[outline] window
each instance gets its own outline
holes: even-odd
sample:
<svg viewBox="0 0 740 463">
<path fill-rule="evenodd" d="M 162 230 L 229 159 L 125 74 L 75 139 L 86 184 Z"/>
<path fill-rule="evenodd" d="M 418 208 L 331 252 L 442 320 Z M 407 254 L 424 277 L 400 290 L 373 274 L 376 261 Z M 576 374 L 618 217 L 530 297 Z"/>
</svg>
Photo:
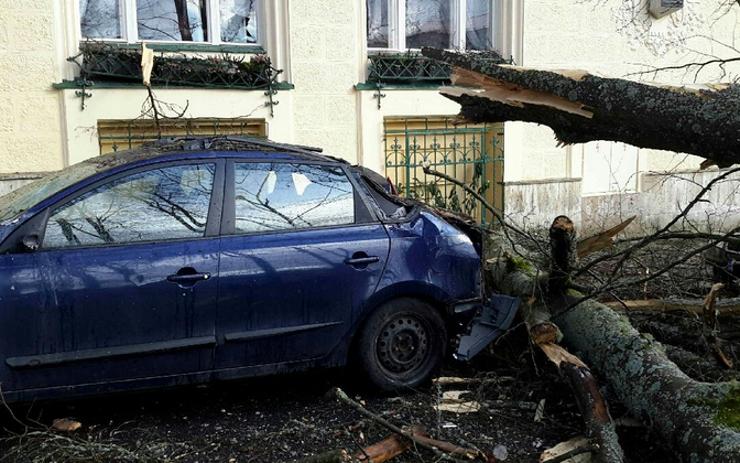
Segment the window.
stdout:
<svg viewBox="0 0 740 463">
<path fill-rule="evenodd" d="M 264 232 L 268 231 L 351 224 L 355 222 L 354 203 L 354 191 L 351 183 L 340 168 L 327 166 L 279 163 L 236 163 L 235 171 L 236 232 L 241 233 Z"/>
<path fill-rule="evenodd" d="M 134 174 L 96 188 L 54 211 L 48 221 L 43 244 L 43 248 L 59 248 L 202 237 L 205 233 L 215 168 L 214 164 L 199 164 L 168 167 Z"/>
<path fill-rule="evenodd" d="M 493 48 L 493 0 L 366 0 L 367 12 L 367 42 L 369 48 L 384 49 L 417 49 L 427 46 L 439 48 L 455 49 L 483 50 Z"/>
<path fill-rule="evenodd" d="M 113 120 L 98 120 L 97 129 L 100 151 L 100 155 L 116 151 L 136 148 L 147 142 L 154 141 L 164 137 L 195 136 L 242 136 L 267 137 L 267 126 L 264 119 L 254 118 L 178 118 L 174 119 L 161 119 L 158 126 L 153 119 Z"/>
<path fill-rule="evenodd" d="M 132 43 L 139 41 L 194 42 L 217 44 L 259 44 L 258 11 L 258 0 L 79 0 L 81 37 L 88 39 L 99 39 L 122 40 Z"/>
</svg>

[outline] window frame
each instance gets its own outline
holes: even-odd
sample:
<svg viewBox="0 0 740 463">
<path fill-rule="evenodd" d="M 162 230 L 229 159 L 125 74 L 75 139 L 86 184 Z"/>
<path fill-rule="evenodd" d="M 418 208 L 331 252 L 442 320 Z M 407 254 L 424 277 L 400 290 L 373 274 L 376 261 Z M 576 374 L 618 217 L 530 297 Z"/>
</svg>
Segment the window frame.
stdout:
<svg viewBox="0 0 740 463">
<path fill-rule="evenodd" d="M 321 161 L 286 159 L 256 159 L 234 158 L 227 160 L 224 190 L 223 207 L 220 231 L 221 236 L 225 237 L 232 236 L 256 236 L 307 232 L 312 231 L 364 226 L 381 222 L 374 208 L 362 192 L 359 184 L 350 171 L 347 166 L 328 161 Z M 235 164 L 263 164 L 265 163 L 273 163 L 311 165 L 325 166 L 339 168 L 346 177 L 353 189 L 354 207 L 354 219 L 353 223 L 306 227 L 302 228 L 289 228 L 276 230 L 249 232 L 241 232 L 236 230 L 235 168 Z"/>
<path fill-rule="evenodd" d="M 66 196 L 38 213 L 36 217 L 42 217 L 38 234 L 41 245 L 34 253 L 45 252 L 75 251 L 85 249 L 98 249 L 114 247 L 148 245 L 188 241 L 196 241 L 218 237 L 223 207 L 223 199 L 225 171 L 225 160 L 217 158 L 196 158 L 161 162 L 131 168 L 120 171 L 93 182 L 85 187 Z M 78 198 L 96 189 L 126 177 L 145 172 L 183 165 L 198 165 L 200 164 L 213 164 L 215 168 L 213 183 L 205 229 L 203 236 L 114 243 L 90 244 L 75 246 L 47 248 L 43 245 L 49 220 L 55 211 L 74 201 Z"/>
<path fill-rule="evenodd" d="M 255 0 L 255 13 L 257 20 L 257 35 L 255 43 L 225 42 L 221 40 L 221 26 L 219 4 L 219 0 L 206 0 L 206 6 L 207 16 L 206 21 L 209 33 L 209 40 L 201 42 L 191 41 L 159 40 L 143 40 L 138 37 L 138 29 L 136 5 L 136 0 L 120 0 L 120 18 L 121 38 L 106 38 L 94 37 L 88 38 L 83 35 L 81 28 L 81 20 L 79 8 L 79 0 L 74 0 L 74 4 L 76 23 L 76 33 L 81 41 L 90 40 L 133 45 L 144 43 L 156 45 L 167 45 L 187 47 L 204 47 L 215 46 L 242 47 L 246 49 L 263 48 L 265 44 L 265 11 L 264 0 Z"/>
<path fill-rule="evenodd" d="M 406 0 L 386 0 L 388 11 L 388 20 L 389 40 L 388 47 L 367 47 L 367 19 L 368 15 L 367 2 L 365 2 L 365 29 L 364 36 L 368 52 L 372 53 L 418 51 L 418 48 L 406 48 Z M 454 47 L 448 50 L 466 50 L 467 40 L 467 0 L 447 0 L 452 3 L 451 8 L 451 25 L 456 25 L 453 34 Z M 499 1 L 495 0 L 488 0 L 490 4 L 489 15 L 490 26 L 489 37 L 493 50 L 498 46 L 497 42 L 498 38 L 496 32 L 501 11 Z"/>
</svg>

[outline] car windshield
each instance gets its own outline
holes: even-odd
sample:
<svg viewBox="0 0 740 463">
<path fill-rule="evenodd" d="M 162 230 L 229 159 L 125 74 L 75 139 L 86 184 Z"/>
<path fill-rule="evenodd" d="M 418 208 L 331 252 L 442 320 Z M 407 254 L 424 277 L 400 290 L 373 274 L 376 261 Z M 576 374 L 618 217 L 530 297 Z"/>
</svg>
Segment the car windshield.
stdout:
<svg viewBox="0 0 740 463">
<path fill-rule="evenodd" d="M 23 186 L 5 195 L 0 198 L 0 223 L 15 217 L 29 208 L 83 179 L 96 173 L 98 169 L 95 163 L 82 162 L 71 166 L 59 171 L 51 173 L 37 180 Z"/>
</svg>

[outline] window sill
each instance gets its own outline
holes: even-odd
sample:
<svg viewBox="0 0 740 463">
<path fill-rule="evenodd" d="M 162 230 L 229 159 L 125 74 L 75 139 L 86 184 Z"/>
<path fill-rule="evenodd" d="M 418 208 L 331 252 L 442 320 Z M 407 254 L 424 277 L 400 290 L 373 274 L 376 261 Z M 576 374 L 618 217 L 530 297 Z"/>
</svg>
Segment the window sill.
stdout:
<svg viewBox="0 0 740 463">
<path fill-rule="evenodd" d="M 224 85 L 212 85 L 208 86 L 200 85 L 176 85 L 152 84 L 152 88 L 169 89 L 211 89 L 252 91 L 264 91 L 266 88 L 248 88 Z M 131 89 L 144 88 L 143 83 L 133 82 L 119 82 L 95 81 L 90 85 L 84 87 L 90 89 Z M 83 84 L 78 81 L 64 80 L 61 82 L 53 83 L 51 87 L 58 90 L 75 89 L 83 88 Z M 296 87 L 292 83 L 286 82 L 279 82 L 273 85 L 273 89 L 283 91 L 288 90 L 292 90 Z"/>
<path fill-rule="evenodd" d="M 377 91 L 378 89 L 387 90 L 426 90 L 435 91 L 442 87 L 449 85 L 449 82 L 442 82 L 438 81 L 430 82 L 423 82 L 415 81 L 417 82 L 400 83 L 386 84 L 371 82 L 362 82 L 354 85 L 355 89 L 359 91 Z"/>
<path fill-rule="evenodd" d="M 221 53 L 262 54 L 266 53 L 265 49 L 259 45 L 249 44 L 222 44 L 218 45 L 206 43 L 186 43 L 182 42 L 174 43 L 150 42 L 145 42 L 149 48 L 156 52 L 191 52 L 214 53 Z M 113 41 L 93 40 L 89 41 L 81 41 L 79 45 L 82 50 L 87 43 L 104 43 L 112 47 L 124 50 L 140 50 L 142 42 L 136 43 L 129 43 Z"/>
</svg>

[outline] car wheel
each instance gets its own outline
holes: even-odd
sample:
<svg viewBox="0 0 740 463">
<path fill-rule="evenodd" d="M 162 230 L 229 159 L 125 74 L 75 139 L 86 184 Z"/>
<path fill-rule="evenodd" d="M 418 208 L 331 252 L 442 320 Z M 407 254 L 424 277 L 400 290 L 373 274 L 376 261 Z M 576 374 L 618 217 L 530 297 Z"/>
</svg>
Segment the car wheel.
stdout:
<svg viewBox="0 0 740 463">
<path fill-rule="evenodd" d="M 447 342 L 445 325 L 443 319 L 435 308 L 419 300 L 408 298 L 401 298 L 386 303 L 373 312 L 361 330 L 357 346 L 360 365 L 371 382 L 384 391 L 415 387 L 428 380 L 440 365 L 444 357 Z"/>
</svg>

